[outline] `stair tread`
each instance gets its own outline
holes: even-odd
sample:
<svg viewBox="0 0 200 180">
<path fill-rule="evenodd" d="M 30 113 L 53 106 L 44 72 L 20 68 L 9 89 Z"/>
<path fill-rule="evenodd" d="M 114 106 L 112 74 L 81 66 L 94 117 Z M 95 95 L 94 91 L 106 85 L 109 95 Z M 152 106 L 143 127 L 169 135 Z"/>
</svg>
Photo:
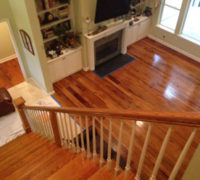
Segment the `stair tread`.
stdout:
<svg viewBox="0 0 200 180">
<path fill-rule="evenodd" d="M 3 168 L 5 166 L 9 166 L 18 161 L 19 160 L 23 159 L 24 158 L 28 155 L 33 152 L 47 142 L 48 142 L 48 140 L 43 138 L 35 138 L 31 143 L 31 139 L 28 145 L 26 144 L 21 143 L 21 149 L 16 150 L 15 152 L 11 153 L 7 156 L 6 156 L 2 159 L 0 163 L 0 167 Z"/>
<path fill-rule="evenodd" d="M 62 180 L 67 178 L 68 179 L 79 180 L 83 180 L 87 179 L 99 169 L 99 164 L 94 162 L 93 160 L 87 160 L 87 159 L 82 157 L 82 155 L 78 155 L 75 159 L 71 161 L 67 164 L 61 169 L 53 175 L 48 178 L 48 180 Z"/>
<path fill-rule="evenodd" d="M 54 152 L 55 148 L 57 148 L 54 143 L 49 142 L 45 142 L 47 143 L 41 145 L 41 147 L 37 148 L 34 152 L 29 154 L 23 158 L 22 159 L 18 159 L 17 162 L 16 162 L 5 169 L 1 172 L 2 168 L 0 171 L 0 174 L 5 177 L 10 175 L 15 172 L 15 173 L 20 171 L 20 170 L 24 168 L 29 169 L 27 168 L 31 167 L 31 164 L 39 160 L 49 152 L 51 151 Z M 22 166 L 25 164 L 27 166 Z"/>
<path fill-rule="evenodd" d="M 57 157 L 55 161 L 52 163 L 51 163 L 47 166 L 43 168 L 42 169 L 39 173 L 37 170 L 37 175 L 32 178 L 32 180 L 45 179 L 52 175 L 58 171 L 68 163 L 75 158 L 76 154 L 75 153 L 71 151 L 67 151 L 65 150 L 66 152 L 62 155 L 64 156 L 61 156 Z"/>
<path fill-rule="evenodd" d="M 133 180 L 135 177 L 135 175 L 131 170 L 127 179 L 125 179 L 125 171 L 124 171 L 115 179 L 118 180 Z"/>
<path fill-rule="evenodd" d="M 108 170 L 107 165 L 106 163 L 102 168 L 101 168 L 94 174 L 88 179 L 90 180 L 103 180 L 101 179 L 108 180 L 112 180 L 116 179 L 114 172 L 115 163 L 116 162 L 112 161 L 112 166 L 111 170 Z M 120 169 L 119 173 L 119 175 L 121 171 Z"/>
</svg>

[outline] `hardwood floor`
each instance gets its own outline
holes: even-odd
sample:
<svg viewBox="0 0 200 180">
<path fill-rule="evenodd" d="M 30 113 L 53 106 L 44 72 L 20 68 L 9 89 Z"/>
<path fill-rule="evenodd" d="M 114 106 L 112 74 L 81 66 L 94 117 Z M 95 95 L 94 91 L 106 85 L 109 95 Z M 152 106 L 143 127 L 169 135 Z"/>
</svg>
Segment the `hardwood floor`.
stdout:
<svg viewBox="0 0 200 180">
<path fill-rule="evenodd" d="M 95 161 L 83 158 L 81 154 L 77 154 L 72 151 L 74 150 L 66 150 L 66 148 L 61 148 L 57 146 L 52 142 L 34 133 L 28 133 L 30 134 L 25 134 L 10 142 L 4 146 L 0 148 L 0 179 L 3 180 L 42 180 L 48 179 L 49 180 L 63 180 L 67 179 L 72 180 L 101 180 L 103 176 L 105 180 L 123 180 L 124 171 L 120 171 L 120 175 L 116 178 L 113 171 L 108 171 L 106 165 L 103 166 L 103 168 L 99 168 L 99 164 L 94 162 Z M 127 180 L 130 180 L 134 178 L 134 174 L 132 172 Z"/>
<path fill-rule="evenodd" d="M 92 72 L 87 72 L 81 71 L 54 84 L 54 88 L 55 92 L 54 96 L 63 106 L 84 107 L 96 107 L 114 109 L 125 109 L 161 111 L 182 112 L 199 112 L 200 108 L 200 65 L 189 58 L 148 38 L 146 38 L 128 47 L 128 53 L 137 58 L 136 60 L 124 67 L 114 72 L 102 80 Z M 166 152 L 161 164 L 157 179 L 167 179 L 182 149 L 193 128 L 176 126 L 173 130 Z M 142 179 L 147 180 L 152 172 L 153 167 L 163 140 L 168 128 L 168 125 L 163 125 L 155 124 L 153 128 L 142 174 Z M 147 123 L 136 127 L 136 136 L 134 145 L 133 162 L 132 167 L 134 171 L 137 169 L 139 158 L 147 130 Z M 184 171 L 192 155 L 200 140 L 200 133 L 198 132 L 195 138 L 187 156 L 175 180 L 181 179 Z M 123 147 L 127 149 L 131 132 L 131 126 L 130 122 L 126 122 L 124 126 L 123 137 Z M 113 138 L 117 139 L 119 130 L 119 124 L 116 120 L 113 126 Z M 107 129 L 107 121 L 104 121 L 105 132 Z M 122 153 L 126 154 L 126 149 Z"/>
<path fill-rule="evenodd" d="M 3 63 L 0 63 L 0 87 L 4 87 L 8 89 L 9 88 L 14 86 L 24 81 L 24 78 L 18 62 L 17 58 L 14 59 Z"/>
</svg>

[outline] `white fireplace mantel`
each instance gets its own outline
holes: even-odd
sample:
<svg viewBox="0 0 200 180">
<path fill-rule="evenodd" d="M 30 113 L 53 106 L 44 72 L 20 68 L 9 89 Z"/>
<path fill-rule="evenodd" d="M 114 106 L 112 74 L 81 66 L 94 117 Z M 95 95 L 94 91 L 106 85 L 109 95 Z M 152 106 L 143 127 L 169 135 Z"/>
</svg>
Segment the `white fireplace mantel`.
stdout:
<svg viewBox="0 0 200 180">
<path fill-rule="evenodd" d="M 121 49 L 121 53 L 124 54 L 127 52 L 127 48 L 126 37 L 128 26 L 129 21 L 125 21 L 123 22 L 119 22 L 116 24 L 109 25 L 107 29 L 95 35 L 90 35 L 86 34 L 84 35 L 86 39 L 87 47 L 87 53 L 88 58 L 89 68 L 91 71 L 95 70 L 95 54 L 94 45 L 95 41 L 99 40 L 100 39 L 104 38 L 112 34 L 121 30 L 122 30 L 122 40 Z"/>
</svg>

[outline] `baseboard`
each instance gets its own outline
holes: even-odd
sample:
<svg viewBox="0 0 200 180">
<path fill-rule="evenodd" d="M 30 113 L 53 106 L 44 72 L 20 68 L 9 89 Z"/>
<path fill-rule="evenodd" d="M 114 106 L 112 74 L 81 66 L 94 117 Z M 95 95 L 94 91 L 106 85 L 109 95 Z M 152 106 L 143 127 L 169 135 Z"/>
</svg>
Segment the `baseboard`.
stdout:
<svg viewBox="0 0 200 180">
<path fill-rule="evenodd" d="M 50 95 L 52 95 L 56 92 L 54 90 L 50 92 L 47 93 Z"/>
<path fill-rule="evenodd" d="M 14 54 L 5 58 L 0 59 L 0 63 L 3 63 L 11 60 L 16 58 L 17 57 L 16 54 Z"/>
<path fill-rule="evenodd" d="M 172 49 L 173 49 L 178 52 L 194 60 L 198 62 L 200 62 L 200 58 L 193 55 L 187 52 L 186 52 L 183 50 L 169 43 L 165 42 L 158 38 L 152 35 L 148 35 L 149 38 L 154 40 Z"/>
<path fill-rule="evenodd" d="M 89 72 L 89 67 L 83 67 L 83 70 L 87 72 L 88 70 Z"/>
</svg>

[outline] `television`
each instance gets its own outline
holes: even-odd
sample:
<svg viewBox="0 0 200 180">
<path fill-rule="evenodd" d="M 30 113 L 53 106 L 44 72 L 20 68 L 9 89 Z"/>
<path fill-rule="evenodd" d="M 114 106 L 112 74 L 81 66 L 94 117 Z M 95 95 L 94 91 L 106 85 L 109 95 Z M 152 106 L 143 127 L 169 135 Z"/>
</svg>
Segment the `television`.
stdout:
<svg viewBox="0 0 200 180">
<path fill-rule="evenodd" d="M 130 8 L 130 0 L 97 0 L 96 13 L 95 19 L 95 23 L 97 23 L 113 18 L 123 15 L 128 13 Z"/>
</svg>

